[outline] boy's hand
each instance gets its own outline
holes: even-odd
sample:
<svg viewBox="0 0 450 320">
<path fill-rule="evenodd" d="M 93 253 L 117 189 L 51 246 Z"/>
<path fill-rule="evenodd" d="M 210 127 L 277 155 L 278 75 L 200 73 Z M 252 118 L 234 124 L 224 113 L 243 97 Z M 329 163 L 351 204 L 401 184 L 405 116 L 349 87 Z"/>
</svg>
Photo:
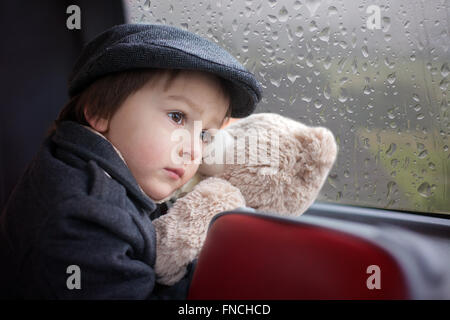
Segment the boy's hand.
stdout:
<svg viewBox="0 0 450 320">
<path fill-rule="evenodd" d="M 209 224 L 213 216 L 221 212 L 241 207 L 245 207 L 245 201 L 240 191 L 228 182 L 222 179 L 211 177 L 199 183 L 192 191 L 182 198 L 178 199 L 168 213 L 154 220 L 153 223 L 156 229 L 157 247 L 155 270 L 157 277 L 157 282 L 167 285 L 172 285 L 179 281 L 185 274 L 187 265 L 197 257 L 205 240 Z"/>
</svg>

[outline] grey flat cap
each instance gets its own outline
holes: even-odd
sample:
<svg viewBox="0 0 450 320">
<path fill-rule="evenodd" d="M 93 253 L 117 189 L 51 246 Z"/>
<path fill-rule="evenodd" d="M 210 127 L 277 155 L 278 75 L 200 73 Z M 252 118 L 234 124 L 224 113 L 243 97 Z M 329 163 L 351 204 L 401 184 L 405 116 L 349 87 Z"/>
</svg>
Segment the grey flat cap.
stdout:
<svg viewBox="0 0 450 320">
<path fill-rule="evenodd" d="M 163 25 L 135 24 L 124 24 L 115 26 L 99 35 L 85 46 L 74 67 L 69 79 L 69 96 L 72 97 L 79 93 L 96 79 L 110 73 L 140 68 L 183 69 L 210 72 L 229 81 L 231 85 L 231 97 L 232 117 L 241 118 L 247 116 L 253 112 L 262 95 L 261 86 L 252 73 L 246 70 L 234 57 L 221 47 L 212 42 L 193 33 L 175 27 Z"/>
</svg>

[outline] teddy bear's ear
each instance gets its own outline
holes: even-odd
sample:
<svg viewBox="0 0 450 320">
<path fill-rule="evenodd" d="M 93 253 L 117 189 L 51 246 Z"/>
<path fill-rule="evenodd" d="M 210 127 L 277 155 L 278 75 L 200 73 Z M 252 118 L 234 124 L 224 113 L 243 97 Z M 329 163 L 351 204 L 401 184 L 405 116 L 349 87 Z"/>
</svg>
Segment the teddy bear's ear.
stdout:
<svg viewBox="0 0 450 320">
<path fill-rule="evenodd" d="M 338 147 L 333 133 L 328 129 L 324 127 L 311 127 L 302 125 L 302 126 L 297 128 L 293 131 L 294 135 L 304 152 L 308 153 L 308 158 L 314 163 L 324 165 L 329 168 L 333 164 L 337 157 Z"/>
<path fill-rule="evenodd" d="M 328 129 L 324 127 L 318 127 L 314 129 L 313 134 L 320 143 L 320 147 L 319 158 L 322 163 L 330 167 L 335 161 L 337 156 L 338 148 L 335 138 L 332 132 Z"/>
</svg>

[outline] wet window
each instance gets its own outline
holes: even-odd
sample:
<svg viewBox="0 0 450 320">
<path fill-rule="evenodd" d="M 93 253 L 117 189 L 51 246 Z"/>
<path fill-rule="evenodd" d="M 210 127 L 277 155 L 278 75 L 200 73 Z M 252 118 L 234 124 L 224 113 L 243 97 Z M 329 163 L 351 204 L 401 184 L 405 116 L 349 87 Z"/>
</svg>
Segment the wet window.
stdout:
<svg viewBox="0 0 450 320">
<path fill-rule="evenodd" d="M 449 1 L 443 0 L 397 0 L 393 1 L 331 0 L 256 0 L 158 1 L 126 1 L 128 21 L 134 23 L 153 23 L 174 25 L 204 36 L 226 48 L 260 80 L 264 87 L 265 95 L 256 112 L 276 112 L 312 126 L 325 126 L 335 134 L 339 147 L 339 156 L 319 196 L 318 201 L 431 213 L 450 213 L 449 89 L 450 59 Z"/>
</svg>

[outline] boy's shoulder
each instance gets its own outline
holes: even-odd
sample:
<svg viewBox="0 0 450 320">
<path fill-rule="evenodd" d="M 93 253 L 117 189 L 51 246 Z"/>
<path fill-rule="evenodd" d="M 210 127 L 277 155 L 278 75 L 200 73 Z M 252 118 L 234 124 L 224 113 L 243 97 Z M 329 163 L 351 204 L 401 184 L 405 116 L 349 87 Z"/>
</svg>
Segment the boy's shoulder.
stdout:
<svg viewBox="0 0 450 320">
<path fill-rule="evenodd" d="M 40 210 L 44 211 L 49 215 L 63 215 L 67 212 L 74 211 L 84 212 L 89 210 L 89 206 L 98 215 L 102 214 L 101 206 L 109 210 L 121 210 L 127 213 L 152 213 L 156 208 L 155 203 L 142 193 L 128 168 L 108 141 L 96 135 L 77 123 L 68 122 L 45 140 L 37 154 L 18 183 L 7 204 L 6 211 L 13 211 L 21 215 L 30 215 L 35 214 Z"/>
<path fill-rule="evenodd" d="M 149 235 L 154 232 L 149 214 L 154 211 L 151 206 L 157 207 L 151 200 L 136 198 L 126 184 L 132 184 L 133 180 L 121 183 L 120 179 L 127 179 L 121 169 L 115 166 L 122 160 L 107 157 L 110 151 L 107 142 L 79 126 L 75 126 L 74 131 L 75 136 L 57 134 L 46 138 L 40 149 L 17 184 L 4 209 L 0 221 L 4 234 L 15 247 L 24 249 L 30 246 L 43 245 L 52 239 L 61 239 L 70 235 L 81 236 L 80 232 L 91 230 L 108 230 L 109 234 L 120 237 L 132 234 L 134 243 L 142 243 L 141 233 L 145 230 Z"/>
<path fill-rule="evenodd" d="M 69 121 L 65 121 L 51 138 L 51 142 L 55 151 L 53 155 L 58 161 L 62 161 L 66 165 L 82 172 L 74 172 L 73 175 L 79 175 L 84 178 L 85 191 L 88 195 L 102 199 L 109 200 L 118 205 L 123 205 L 124 198 L 131 198 L 140 207 L 148 211 L 152 211 L 156 209 L 155 203 L 147 196 L 142 191 L 123 159 L 111 143 L 103 137 L 97 134 L 80 124 Z M 65 184 L 70 184 L 70 181 L 64 181 Z M 123 197 L 117 198 L 118 194 Z M 70 180 L 68 176 L 65 180 Z"/>
<path fill-rule="evenodd" d="M 80 205 L 91 199 L 101 201 L 120 208 L 127 209 L 126 199 L 127 195 L 125 187 L 112 178 L 99 164 L 93 155 L 91 159 L 85 146 L 86 139 L 91 140 L 98 145 L 97 150 L 105 147 L 94 138 L 87 136 L 80 141 L 74 140 L 73 141 L 63 140 L 59 137 L 50 137 L 45 141 L 37 155 L 31 164 L 24 177 L 30 179 L 29 183 L 33 186 L 39 186 L 39 195 L 44 202 L 55 210 L 70 199 L 79 199 Z M 105 164 L 111 160 L 106 157 L 102 157 Z M 59 144 L 57 140 L 61 140 L 66 145 Z"/>
</svg>

